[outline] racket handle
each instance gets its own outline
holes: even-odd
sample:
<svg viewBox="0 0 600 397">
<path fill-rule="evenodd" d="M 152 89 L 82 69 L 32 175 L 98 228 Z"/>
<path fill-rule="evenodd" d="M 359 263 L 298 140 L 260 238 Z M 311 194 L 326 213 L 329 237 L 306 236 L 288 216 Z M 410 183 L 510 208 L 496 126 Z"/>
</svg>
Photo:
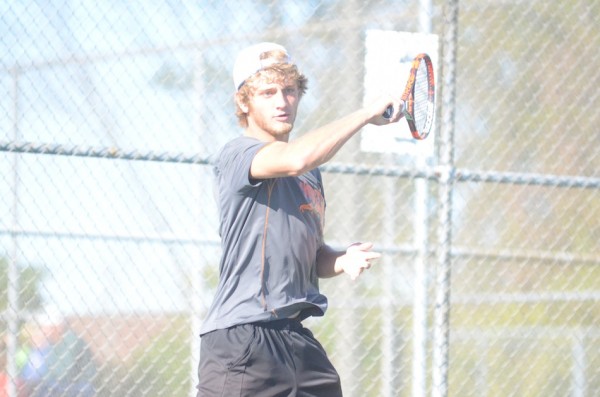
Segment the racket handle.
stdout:
<svg viewBox="0 0 600 397">
<path fill-rule="evenodd" d="M 382 116 L 387 119 L 390 119 L 392 117 L 393 113 L 393 108 L 390 104 L 385 111 Z"/>
</svg>

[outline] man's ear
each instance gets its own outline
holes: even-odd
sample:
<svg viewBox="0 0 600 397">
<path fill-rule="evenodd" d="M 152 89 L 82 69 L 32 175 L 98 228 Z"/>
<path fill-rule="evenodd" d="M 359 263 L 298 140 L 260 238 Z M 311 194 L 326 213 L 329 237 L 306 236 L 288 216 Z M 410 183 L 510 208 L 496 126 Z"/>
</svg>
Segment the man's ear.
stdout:
<svg viewBox="0 0 600 397">
<path fill-rule="evenodd" d="M 235 100 L 237 105 L 241 110 L 242 112 L 247 114 L 249 110 L 249 108 L 247 104 L 243 103 L 243 102 L 238 94 L 235 95 Z"/>
</svg>

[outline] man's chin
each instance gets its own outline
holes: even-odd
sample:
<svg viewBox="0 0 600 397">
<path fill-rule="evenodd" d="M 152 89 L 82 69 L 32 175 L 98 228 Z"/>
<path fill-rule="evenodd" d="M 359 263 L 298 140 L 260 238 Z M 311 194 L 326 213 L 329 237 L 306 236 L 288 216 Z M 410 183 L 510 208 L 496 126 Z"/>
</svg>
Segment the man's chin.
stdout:
<svg viewBox="0 0 600 397">
<path fill-rule="evenodd" d="M 291 123 L 280 122 L 278 125 L 274 126 L 274 133 L 275 131 L 278 135 L 285 134 L 289 134 L 292 130 L 294 125 Z"/>
</svg>

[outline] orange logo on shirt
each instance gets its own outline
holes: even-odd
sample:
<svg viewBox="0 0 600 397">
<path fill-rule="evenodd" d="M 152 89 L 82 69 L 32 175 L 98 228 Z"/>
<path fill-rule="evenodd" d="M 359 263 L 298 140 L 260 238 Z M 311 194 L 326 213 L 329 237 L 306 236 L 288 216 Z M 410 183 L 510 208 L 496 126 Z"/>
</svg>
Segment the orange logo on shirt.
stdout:
<svg viewBox="0 0 600 397">
<path fill-rule="evenodd" d="M 320 190 L 313 187 L 305 181 L 298 181 L 300 187 L 308 203 L 300 205 L 299 210 L 303 213 L 309 212 L 317 216 L 322 228 L 324 225 L 325 201 L 322 193 Z"/>
</svg>

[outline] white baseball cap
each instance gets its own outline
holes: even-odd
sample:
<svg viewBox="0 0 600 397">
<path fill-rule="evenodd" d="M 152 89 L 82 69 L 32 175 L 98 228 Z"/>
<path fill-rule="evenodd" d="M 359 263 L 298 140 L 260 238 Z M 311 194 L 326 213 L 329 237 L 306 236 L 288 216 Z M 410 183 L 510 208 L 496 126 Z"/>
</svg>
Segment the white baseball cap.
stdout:
<svg viewBox="0 0 600 397">
<path fill-rule="evenodd" d="M 259 71 L 267 67 L 277 63 L 291 63 L 291 59 L 286 49 L 281 45 L 269 42 L 262 42 L 243 49 L 238 55 L 235 62 L 233 70 L 233 77 L 235 88 L 237 91 L 248 78 L 252 76 Z M 269 58 L 261 59 L 262 54 L 272 51 L 282 51 L 285 55 L 285 59 Z"/>
</svg>

